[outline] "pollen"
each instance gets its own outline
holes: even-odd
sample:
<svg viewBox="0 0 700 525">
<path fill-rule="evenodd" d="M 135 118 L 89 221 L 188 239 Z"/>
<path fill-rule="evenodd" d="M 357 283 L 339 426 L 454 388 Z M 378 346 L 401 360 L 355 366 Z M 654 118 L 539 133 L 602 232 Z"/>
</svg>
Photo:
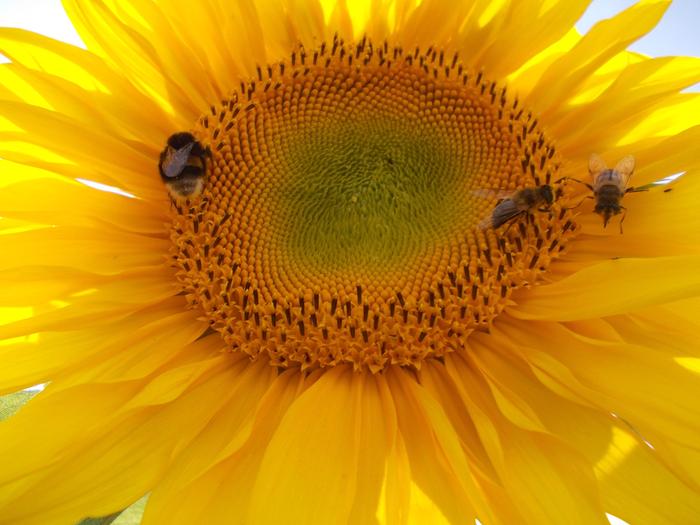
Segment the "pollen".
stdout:
<svg viewBox="0 0 700 525">
<path fill-rule="evenodd" d="M 172 261 L 180 287 L 191 307 L 199 309 L 230 350 L 269 360 L 274 366 L 308 369 L 350 363 L 357 369 L 378 372 L 390 365 L 419 367 L 423 361 L 466 348 L 470 332 L 486 329 L 510 302 L 513 290 L 536 283 L 578 230 L 557 184 L 560 159 L 535 117 L 501 86 L 468 67 L 459 57 L 434 48 L 408 50 L 364 39 L 350 44 L 337 38 L 312 50 L 296 49 L 285 62 L 257 68 L 257 77 L 241 83 L 228 99 L 214 106 L 193 126 L 192 134 L 211 151 L 201 197 L 172 205 Z M 553 185 L 557 199 L 547 210 L 532 210 L 496 229 L 480 227 L 504 193 L 545 184 Z"/>
</svg>

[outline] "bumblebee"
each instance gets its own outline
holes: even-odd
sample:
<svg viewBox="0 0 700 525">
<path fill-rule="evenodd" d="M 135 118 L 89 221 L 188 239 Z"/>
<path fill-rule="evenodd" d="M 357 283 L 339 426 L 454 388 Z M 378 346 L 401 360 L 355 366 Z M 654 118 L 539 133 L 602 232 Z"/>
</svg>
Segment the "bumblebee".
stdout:
<svg viewBox="0 0 700 525">
<path fill-rule="evenodd" d="M 207 159 L 211 157 L 210 149 L 206 148 L 189 132 L 180 132 L 172 135 L 168 138 L 166 146 L 160 155 L 159 164 L 159 171 L 162 179 L 174 200 L 179 200 L 196 197 L 202 192 L 206 170 Z"/>
<path fill-rule="evenodd" d="M 527 187 L 517 191 L 499 202 L 493 210 L 490 216 L 483 220 L 480 225 L 481 229 L 492 228 L 497 228 L 521 215 L 528 213 L 536 209 L 540 211 L 547 211 L 554 201 L 554 193 L 550 185 L 545 185 L 533 187 Z"/>
</svg>

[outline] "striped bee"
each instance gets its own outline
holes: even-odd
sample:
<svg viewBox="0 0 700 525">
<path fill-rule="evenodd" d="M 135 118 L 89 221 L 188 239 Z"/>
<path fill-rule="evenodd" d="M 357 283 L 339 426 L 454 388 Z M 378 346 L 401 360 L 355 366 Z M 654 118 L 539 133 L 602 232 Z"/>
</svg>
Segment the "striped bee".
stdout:
<svg viewBox="0 0 700 525">
<path fill-rule="evenodd" d="M 190 132 L 180 132 L 172 135 L 168 138 L 166 146 L 160 155 L 159 164 L 159 171 L 162 179 L 174 200 L 179 200 L 196 197 L 202 192 L 206 170 L 206 163 L 211 154 L 208 148 L 203 147 Z"/>
<path fill-rule="evenodd" d="M 536 210 L 541 211 L 547 211 L 554 201 L 554 194 L 551 186 L 546 184 L 541 186 L 524 188 L 509 195 L 498 203 L 493 210 L 490 216 L 484 219 L 479 225 L 481 229 L 491 228 L 495 229 L 513 220 L 518 217 Z"/>
</svg>

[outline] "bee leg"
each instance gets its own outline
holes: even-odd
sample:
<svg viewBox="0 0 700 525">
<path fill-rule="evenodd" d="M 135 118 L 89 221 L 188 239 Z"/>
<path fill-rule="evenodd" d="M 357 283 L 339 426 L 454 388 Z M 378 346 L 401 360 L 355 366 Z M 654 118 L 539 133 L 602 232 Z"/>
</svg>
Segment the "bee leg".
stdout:
<svg viewBox="0 0 700 525">
<path fill-rule="evenodd" d="M 619 226 L 620 230 L 620 234 L 623 234 L 623 223 L 626 216 L 627 210 L 625 207 L 621 206 L 621 207 L 624 211 L 623 210 L 622 216 L 620 220 Z"/>
<path fill-rule="evenodd" d="M 211 204 L 211 199 L 207 196 L 206 196 L 202 198 L 202 208 L 205 213 L 208 212 Z"/>
<path fill-rule="evenodd" d="M 513 225 L 517 222 L 517 219 L 525 212 L 519 212 L 507 220 L 508 225 L 503 234 L 505 236 Z"/>
<path fill-rule="evenodd" d="M 504 236 L 507 235 L 510 229 L 516 221 L 515 222 L 515 217 L 508 221 L 508 225 L 503 233 Z"/>
<path fill-rule="evenodd" d="M 632 187 L 626 188 L 625 193 L 626 195 L 627 193 L 640 192 L 649 191 L 650 187 L 648 184 L 647 186 L 637 187 Z"/>
<path fill-rule="evenodd" d="M 177 211 L 180 211 L 176 201 L 172 196 L 172 195 L 169 194 L 168 197 L 169 197 L 170 205 L 171 212 L 174 207 Z"/>
<path fill-rule="evenodd" d="M 533 214 L 526 210 L 525 214 L 525 218 L 526 228 L 525 235 L 527 242 L 528 246 L 530 243 L 530 238 L 529 236 L 530 230 L 529 226 L 531 225 L 535 226 L 535 218 Z"/>
<path fill-rule="evenodd" d="M 547 213 L 550 220 L 552 219 L 554 215 L 554 211 L 551 205 L 549 206 L 544 206 L 540 208 L 538 208 L 538 211 L 542 213 Z"/>
<path fill-rule="evenodd" d="M 591 191 L 595 191 L 592 185 L 590 185 L 590 184 L 575 178 L 569 177 L 564 177 L 562 178 L 557 180 L 556 182 L 558 183 L 564 180 L 570 180 L 584 185 L 590 189 Z"/>
<path fill-rule="evenodd" d="M 577 208 L 583 204 L 587 199 L 594 199 L 594 197 L 589 195 L 589 196 L 584 197 L 576 206 L 568 208 L 563 208 L 566 210 L 572 210 Z"/>
</svg>

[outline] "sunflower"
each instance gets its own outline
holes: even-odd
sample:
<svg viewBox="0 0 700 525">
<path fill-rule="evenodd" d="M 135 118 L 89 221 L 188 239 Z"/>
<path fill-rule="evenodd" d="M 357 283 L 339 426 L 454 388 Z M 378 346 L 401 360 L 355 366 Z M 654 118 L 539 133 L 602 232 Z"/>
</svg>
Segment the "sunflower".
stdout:
<svg viewBox="0 0 700 525">
<path fill-rule="evenodd" d="M 696 523 L 700 514 L 700 344 L 700 218 L 699 96 L 681 91 L 700 80 L 699 60 L 685 57 L 646 58 L 625 48 L 659 22 L 669 1 L 642 1 L 581 35 L 572 28 L 590 1 L 307 0 L 163 1 L 64 0 L 65 7 L 87 50 L 14 28 L 0 31 L 0 50 L 11 62 L 0 67 L 1 253 L 0 394 L 42 383 L 47 387 L 0 427 L 0 523 L 72 525 L 84 518 L 111 515 L 149 493 L 143 524 L 247 523 L 252 524 L 480 523 L 487 524 L 607 523 L 606 512 L 635 524 Z M 637 168 L 629 185 L 652 188 L 612 199 L 626 208 L 606 225 L 594 208 L 588 171 L 590 154 L 611 166 L 633 154 Z M 685 174 L 667 187 L 652 183 L 679 172 Z"/>
</svg>

